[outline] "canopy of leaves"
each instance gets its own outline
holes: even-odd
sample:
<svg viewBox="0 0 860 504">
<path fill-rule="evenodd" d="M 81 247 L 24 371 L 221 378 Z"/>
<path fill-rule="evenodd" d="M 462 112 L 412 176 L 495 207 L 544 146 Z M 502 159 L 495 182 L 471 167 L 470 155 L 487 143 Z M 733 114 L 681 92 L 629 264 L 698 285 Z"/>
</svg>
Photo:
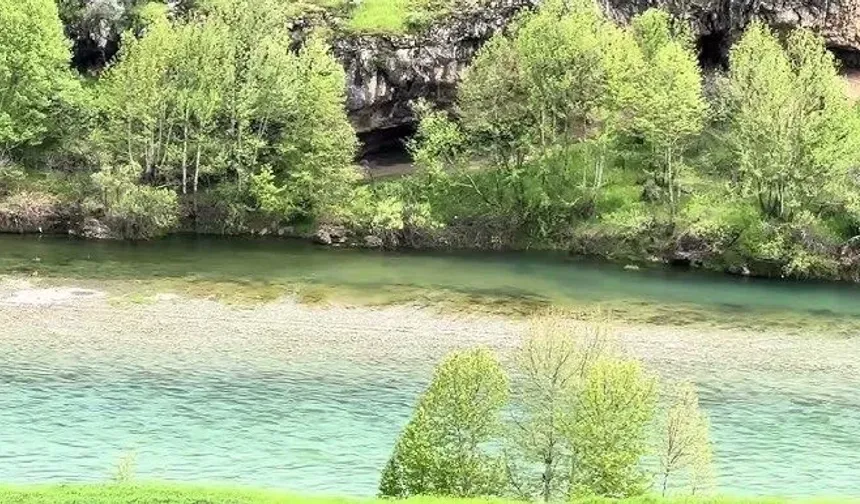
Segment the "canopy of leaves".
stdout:
<svg viewBox="0 0 860 504">
<path fill-rule="evenodd" d="M 0 155 L 22 145 L 39 143 L 51 126 L 51 121 L 61 109 L 60 104 L 68 93 L 73 92 L 77 83 L 68 69 L 70 57 L 69 44 L 65 38 L 55 2 L 51 0 L 0 0 L 0 95 Z"/>
<path fill-rule="evenodd" d="M 500 412 L 508 399 L 508 379 L 492 352 L 480 348 L 452 354 L 438 366 L 428 390 L 421 396 L 413 416 L 398 440 L 391 458 L 383 471 L 380 487 L 380 495 L 392 497 L 405 497 L 424 494 L 431 495 L 466 497 L 486 495 L 498 495 L 504 488 L 503 460 L 489 448 L 488 443 L 496 439 L 500 431 Z"/>
</svg>

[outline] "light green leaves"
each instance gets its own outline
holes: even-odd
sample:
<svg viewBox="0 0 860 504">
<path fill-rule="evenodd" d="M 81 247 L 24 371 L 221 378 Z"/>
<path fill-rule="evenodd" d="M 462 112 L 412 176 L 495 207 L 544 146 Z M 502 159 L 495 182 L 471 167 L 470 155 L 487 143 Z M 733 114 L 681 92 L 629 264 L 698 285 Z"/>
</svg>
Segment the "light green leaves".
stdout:
<svg viewBox="0 0 860 504">
<path fill-rule="evenodd" d="M 394 497 L 405 497 L 424 494 L 431 495 L 465 497 L 500 494 L 504 487 L 502 459 L 489 448 L 488 443 L 496 439 L 500 429 L 499 415 L 508 398 L 508 380 L 498 361 L 489 350 L 475 349 L 452 354 L 440 364 L 427 391 L 420 398 L 414 415 L 404 430 L 382 475 L 380 495 Z"/>
<path fill-rule="evenodd" d="M 683 383 L 673 388 L 670 395 L 671 403 L 663 421 L 659 458 L 660 470 L 660 489 L 663 495 L 685 482 L 691 494 L 703 493 L 713 485 L 713 457 L 710 439 L 708 418 L 701 409 L 695 387 L 689 383 Z"/>
<path fill-rule="evenodd" d="M 735 170 L 743 190 L 757 201 L 762 215 L 788 221 L 801 209 L 824 197 L 832 186 L 829 182 L 845 180 L 848 166 L 857 160 L 858 148 L 857 119 L 851 108 L 836 71 L 832 55 L 827 53 L 820 39 L 808 32 L 801 30 L 792 32 L 784 49 L 771 31 L 759 23 L 754 23 L 732 49 L 726 115 L 729 119 L 728 142 L 736 158 Z"/>
<path fill-rule="evenodd" d="M 533 320 L 529 334 L 513 361 L 510 401 L 506 374 L 490 352 L 479 349 L 451 354 L 439 367 L 397 444 L 382 477 L 380 491 L 383 496 L 406 497 L 424 494 L 450 496 L 515 495 L 526 500 L 561 501 L 580 496 L 625 497 L 642 494 L 649 489 L 652 480 L 643 463 L 647 455 L 654 455 L 651 444 L 658 393 L 657 380 L 636 361 L 619 356 L 613 350 L 605 330 L 576 323 L 559 315 L 552 314 Z M 664 442 L 658 455 L 664 456 L 663 477 L 684 475 L 692 488 L 701 491 L 710 475 L 710 448 L 706 419 L 699 409 L 694 389 L 688 386 L 672 404 L 660 435 Z M 501 429 L 500 416 L 504 419 L 505 429 Z"/>
<path fill-rule="evenodd" d="M 51 127 L 51 118 L 59 114 L 64 96 L 78 85 L 68 68 L 70 59 L 69 44 L 65 38 L 55 2 L 51 0 L 0 0 L 0 86 L 0 157 L 13 148 L 29 144 L 38 144 Z"/>
</svg>

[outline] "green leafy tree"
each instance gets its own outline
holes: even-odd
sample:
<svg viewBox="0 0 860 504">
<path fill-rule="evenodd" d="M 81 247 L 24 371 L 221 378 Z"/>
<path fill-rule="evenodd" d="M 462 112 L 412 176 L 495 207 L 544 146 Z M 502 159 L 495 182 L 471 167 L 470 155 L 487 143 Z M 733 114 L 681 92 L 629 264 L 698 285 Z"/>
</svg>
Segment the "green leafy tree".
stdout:
<svg viewBox="0 0 860 504">
<path fill-rule="evenodd" d="M 345 112 L 344 71 L 320 36 L 311 35 L 296 53 L 289 32 L 283 28 L 291 13 L 288 3 L 277 0 L 205 0 L 200 7 L 201 12 L 227 26 L 227 72 L 220 116 L 227 126 L 222 141 L 226 147 L 228 168 L 234 174 L 241 194 L 257 170 L 266 169 L 273 175 L 269 183 L 282 189 L 267 194 L 282 196 L 282 201 L 274 206 L 267 204 L 266 208 L 278 208 L 285 213 L 273 216 L 282 218 L 317 217 L 335 214 L 351 196 L 351 187 L 358 177 L 351 165 L 357 141 Z"/>
<path fill-rule="evenodd" d="M 286 109 L 289 113 L 282 121 L 280 137 L 277 144 L 278 162 L 272 165 L 279 168 L 282 181 L 300 203 L 299 212 L 306 217 L 322 217 L 337 216 L 351 195 L 352 187 L 359 175 L 352 165 L 358 141 L 345 112 L 345 74 L 342 66 L 332 55 L 328 46 L 320 36 L 312 36 L 297 53 L 295 63 L 297 70 L 292 86 L 297 87 L 295 108 Z"/>
<path fill-rule="evenodd" d="M 524 162 L 529 150 L 529 132 L 535 123 L 528 107 L 528 96 L 520 70 L 521 63 L 512 39 L 503 35 L 497 35 L 482 47 L 472 64 L 466 71 L 458 91 L 458 100 L 463 128 L 467 132 L 470 145 L 479 155 L 489 157 L 497 167 L 517 170 Z M 427 136 L 426 141 L 433 142 L 433 136 Z"/>
<path fill-rule="evenodd" d="M 685 154 L 704 127 L 707 107 L 702 90 L 702 79 L 695 53 L 686 33 L 673 33 L 670 15 L 660 10 L 649 10 L 634 19 L 631 27 L 643 56 L 644 67 L 636 83 L 636 97 L 630 103 L 631 132 L 645 142 L 646 159 L 657 169 L 656 180 L 666 192 L 670 210 L 673 218 L 678 207 L 679 191 L 679 177 L 685 166 Z"/>
<path fill-rule="evenodd" d="M 656 380 L 645 373 L 637 362 L 611 358 L 603 358 L 590 367 L 581 390 L 577 395 L 573 420 L 566 428 L 566 434 L 573 454 L 571 484 L 573 494 L 597 495 L 611 497 L 626 497 L 643 493 L 647 487 L 648 480 L 641 466 L 641 460 L 648 450 L 648 428 L 655 415 L 656 401 Z"/>
<path fill-rule="evenodd" d="M 150 5 L 144 17 L 148 23 L 143 36 L 139 38 L 129 31 L 123 35 L 122 48 L 114 65 L 106 71 L 99 83 L 104 122 L 96 133 L 97 138 L 112 158 L 109 163 L 120 163 L 139 168 L 142 176 L 153 181 L 163 172 L 169 173 L 171 146 L 175 142 L 174 129 L 178 118 L 176 109 L 174 88 L 170 85 L 169 71 L 175 63 L 178 40 L 176 32 L 167 18 L 166 8 Z"/>
<path fill-rule="evenodd" d="M 68 42 L 65 38 L 55 2 L 51 0 L 0 0 L 0 95 L 0 157 L 16 147 L 39 143 L 51 127 L 51 122 L 62 109 L 62 103 L 66 95 L 74 92 L 77 84 L 69 70 L 70 55 Z"/>
<path fill-rule="evenodd" d="M 819 37 L 805 30 L 792 31 L 784 49 L 775 35 L 761 23 L 753 23 L 730 52 L 730 72 L 725 89 L 726 115 L 728 122 L 727 140 L 734 157 L 734 174 L 744 194 L 755 199 L 763 216 L 788 221 L 801 209 L 814 210 L 835 186 L 846 186 L 847 169 L 857 161 L 858 146 L 857 119 L 844 92 L 833 58 Z"/>
<path fill-rule="evenodd" d="M 565 2 L 553 1 L 544 6 L 538 14 L 529 19 L 516 33 L 515 44 L 531 113 L 537 124 L 537 140 L 541 147 L 553 142 L 557 138 L 577 139 L 586 136 L 595 119 L 595 111 L 599 106 L 605 92 L 601 30 L 608 25 L 595 4 L 587 1 Z"/>
<path fill-rule="evenodd" d="M 712 451 L 709 432 L 709 422 L 705 413 L 701 410 L 696 389 L 691 383 L 685 383 L 675 388 L 671 404 L 664 418 L 659 462 L 660 466 L 661 492 L 665 497 L 670 487 L 670 480 L 677 478 L 686 478 L 691 493 L 695 494 L 710 487 L 713 474 L 712 461 Z"/>
<path fill-rule="evenodd" d="M 187 23 L 176 26 L 176 51 L 172 70 L 168 76 L 174 104 L 177 111 L 177 141 L 181 143 L 180 165 L 181 169 L 181 188 L 183 195 L 189 191 L 189 181 L 194 194 L 198 192 L 201 168 L 213 173 L 220 167 L 218 152 L 220 146 L 212 145 L 218 118 L 226 90 L 225 82 L 228 78 L 230 58 L 228 27 L 217 19 L 193 19 Z M 193 171 L 188 171 L 193 165 Z"/>
<path fill-rule="evenodd" d="M 428 389 L 419 400 L 415 413 L 396 443 L 393 453 L 382 474 L 379 494 L 390 497 L 407 497 L 417 495 L 431 495 L 465 497 L 501 494 L 504 486 L 503 465 L 499 456 L 493 454 L 487 445 L 497 439 L 500 429 L 500 412 L 508 400 L 508 380 L 498 361 L 489 350 L 475 349 L 452 354 L 438 366 Z"/>
<path fill-rule="evenodd" d="M 195 209 L 201 177 L 208 176 L 210 182 L 236 181 L 235 190 L 221 191 L 240 226 L 246 208 L 280 220 L 336 216 L 350 198 L 358 175 L 351 165 L 357 141 L 345 114 L 344 74 L 322 38 L 312 35 L 297 50 L 285 26 L 289 10 L 284 2 L 273 0 L 210 0 L 201 2 L 198 15 L 169 20 L 163 5 L 149 5 L 140 16 L 146 23 L 140 34 L 127 33 L 119 57 L 100 83 L 105 105 L 103 128 L 97 133 L 112 163 L 140 167 L 143 182 L 170 184 L 184 193 L 194 192 Z"/>
<path fill-rule="evenodd" d="M 574 422 L 576 398 L 591 367 L 606 351 L 607 342 L 605 332 L 599 328 L 575 327 L 559 315 L 541 316 L 531 322 L 529 337 L 517 355 L 516 362 L 518 372 L 513 383 L 513 404 L 509 430 L 511 446 L 507 453 L 510 479 L 514 488 L 521 497 L 530 498 L 537 496 L 547 503 L 570 495 L 571 447 L 565 434 L 566 428 Z"/>
</svg>

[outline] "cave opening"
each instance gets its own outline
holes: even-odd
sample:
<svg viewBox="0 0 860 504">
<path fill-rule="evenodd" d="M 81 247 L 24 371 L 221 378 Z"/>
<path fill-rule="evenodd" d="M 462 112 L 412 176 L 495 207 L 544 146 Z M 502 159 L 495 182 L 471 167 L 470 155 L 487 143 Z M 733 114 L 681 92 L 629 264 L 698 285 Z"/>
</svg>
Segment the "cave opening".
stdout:
<svg viewBox="0 0 860 504">
<path fill-rule="evenodd" d="M 700 67 L 706 70 L 724 70 L 728 69 L 728 52 L 730 41 L 728 34 L 725 30 L 720 30 L 700 36 L 697 40 L 697 48 Z"/>
<path fill-rule="evenodd" d="M 365 132 L 358 134 L 360 144 L 358 158 L 360 165 L 364 167 L 370 177 L 382 177 L 409 173 L 413 168 L 413 159 L 407 145 L 416 133 L 416 127 L 412 122 L 398 126 Z"/>
<path fill-rule="evenodd" d="M 851 48 L 839 46 L 832 46 L 827 47 L 834 56 L 844 71 L 852 71 L 852 73 L 857 73 L 860 69 L 860 52 Z"/>
</svg>

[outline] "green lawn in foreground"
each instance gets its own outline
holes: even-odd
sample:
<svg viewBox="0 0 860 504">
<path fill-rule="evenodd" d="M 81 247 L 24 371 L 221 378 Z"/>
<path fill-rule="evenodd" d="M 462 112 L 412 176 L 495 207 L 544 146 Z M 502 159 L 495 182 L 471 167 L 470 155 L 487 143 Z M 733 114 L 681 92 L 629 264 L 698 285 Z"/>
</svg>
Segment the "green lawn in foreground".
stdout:
<svg viewBox="0 0 860 504">
<path fill-rule="evenodd" d="M 31 504 L 288 504 L 375 504 L 390 503 L 394 501 L 340 497 L 313 497 L 250 489 L 175 485 L 167 484 L 121 484 L 117 485 L 66 485 L 23 487 L 10 486 L 0 487 L 0 503 Z M 626 504 L 751 504 L 766 503 L 771 504 L 792 503 L 825 504 L 860 503 L 858 499 L 797 500 L 770 498 L 686 497 L 667 499 L 655 497 L 645 497 L 618 501 L 604 499 L 578 500 L 574 504 L 606 504 L 616 502 Z M 417 498 L 404 501 L 410 504 L 455 504 L 478 503 L 511 504 L 509 500 L 466 500 L 435 498 Z"/>
</svg>

